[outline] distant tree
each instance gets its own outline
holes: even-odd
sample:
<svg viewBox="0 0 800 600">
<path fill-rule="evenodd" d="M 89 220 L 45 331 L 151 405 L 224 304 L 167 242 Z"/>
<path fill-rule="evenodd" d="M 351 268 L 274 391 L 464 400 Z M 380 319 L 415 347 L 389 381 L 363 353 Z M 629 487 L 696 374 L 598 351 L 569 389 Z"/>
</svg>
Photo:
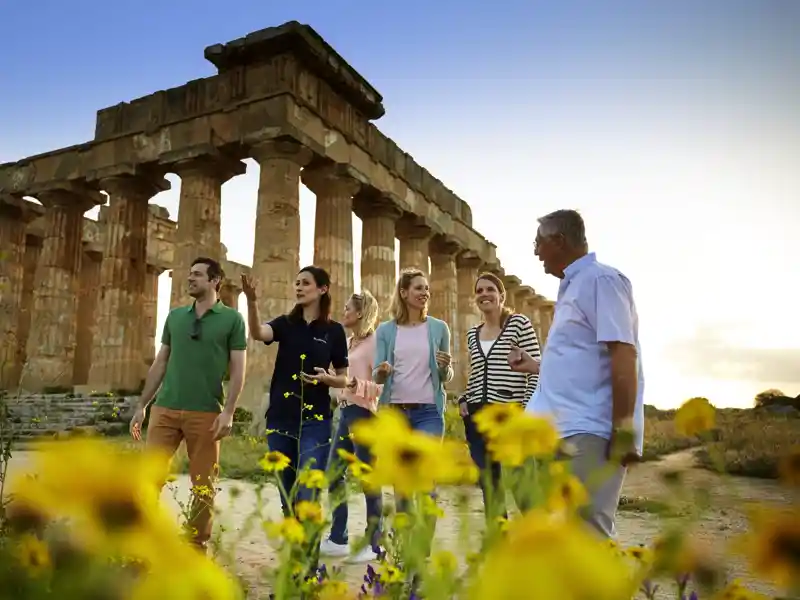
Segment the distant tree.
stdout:
<svg viewBox="0 0 800 600">
<path fill-rule="evenodd" d="M 774 399 L 780 397 L 784 397 L 785 395 L 782 391 L 774 388 L 772 388 L 763 391 L 757 394 L 754 400 L 754 405 L 756 408 L 771 404 Z"/>
</svg>

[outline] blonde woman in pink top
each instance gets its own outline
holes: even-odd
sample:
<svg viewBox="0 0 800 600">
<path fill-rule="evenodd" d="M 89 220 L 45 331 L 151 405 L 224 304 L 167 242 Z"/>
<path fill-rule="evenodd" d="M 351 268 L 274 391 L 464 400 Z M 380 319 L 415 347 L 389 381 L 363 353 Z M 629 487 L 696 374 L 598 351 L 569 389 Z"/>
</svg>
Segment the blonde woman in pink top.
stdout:
<svg viewBox="0 0 800 600">
<path fill-rule="evenodd" d="M 336 504 L 333 509 L 330 535 L 320 544 L 320 554 L 325 556 L 342 557 L 350 554 L 348 539 L 348 509 L 346 496 L 344 492 L 344 470 L 338 453 L 340 449 L 353 453 L 363 462 L 370 463 L 371 457 L 368 449 L 355 444 L 350 440 L 350 427 L 356 421 L 372 417 L 377 410 L 378 400 L 383 386 L 372 382 L 372 373 L 375 366 L 376 341 L 374 333 L 379 310 L 376 299 L 367 291 L 352 295 L 347 303 L 341 323 L 351 334 L 348 340 L 348 352 L 349 366 L 347 387 L 341 390 L 339 396 L 340 417 L 338 427 L 332 443 L 331 467 L 333 472 L 342 472 L 342 476 L 332 480 L 328 496 Z M 368 562 L 377 559 L 381 529 L 382 498 L 380 494 L 374 495 L 366 493 L 367 535 L 372 543 L 349 558 L 347 562 Z"/>
</svg>

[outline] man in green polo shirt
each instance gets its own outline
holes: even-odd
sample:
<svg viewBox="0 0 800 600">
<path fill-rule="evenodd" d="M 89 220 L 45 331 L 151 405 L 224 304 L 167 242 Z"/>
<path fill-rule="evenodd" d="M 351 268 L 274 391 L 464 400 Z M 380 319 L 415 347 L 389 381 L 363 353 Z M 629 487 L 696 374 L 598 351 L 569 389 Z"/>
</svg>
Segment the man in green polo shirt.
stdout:
<svg viewBox="0 0 800 600">
<path fill-rule="evenodd" d="M 188 293 L 194 300 L 193 304 L 171 309 L 164 326 L 160 350 L 148 373 L 142 393 L 130 424 L 131 436 L 140 441 L 146 410 L 158 390 L 158 395 L 151 409 L 147 437 L 147 447 L 160 450 L 172 457 L 182 441 L 186 442 L 193 492 L 193 503 L 190 526 L 194 532 L 194 543 L 204 550 L 211 535 L 214 482 L 218 474 L 220 440 L 231 433 L 235 407 L 244 382 L 246 355 L 246 337 L 243 317 L 238 311 L 223 304 L 218 297 L 219 288 L 224 274 L 218 261 L 200 256 L 192 262 L 188 280 Z M 229 371 L 228 400 L 224 398 L 223 381 Z"/>
</svg>

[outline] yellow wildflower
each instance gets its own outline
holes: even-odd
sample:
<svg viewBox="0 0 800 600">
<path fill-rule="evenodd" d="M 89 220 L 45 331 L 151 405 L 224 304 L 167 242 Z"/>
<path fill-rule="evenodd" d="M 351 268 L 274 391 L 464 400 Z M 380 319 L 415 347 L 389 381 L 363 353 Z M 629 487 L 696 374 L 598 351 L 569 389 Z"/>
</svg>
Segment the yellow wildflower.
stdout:
<svg viewBox="0 0 800 600">
<path fill-rule="evenodd" d="M 444 517 L 444 512 L 441 507 L 439 507 L 435 500 L 430 495 L 425 495 L 420 498 L 421 507 L 421 513 L 426 516 L 440 518 Z"/>
<path fill-rule="evenodd" d="M 431 435 L 410 431 L 402 438 L 388 438 L 375 444 L 372 449 L 374 458 L 373 469 L 365 483 L 371 489 L 377 489 L 384 486 L 394 486 L 396 493 L 405 496 L 411 496 L 418 492 L 428 492 L 434 489 L 437 476 L 442 466 L 441 456 L 441 442 Z"/>
<path fill-rule="evenodd" d="M 524 414 L 521 407 L 515 403 L 493 403 L 484 407 L 473 416 L 473 420 L 477 430 L 489 439 L 496 437 L 500 431 L 508 422 L 513 420 Z"/>
<path fill-rule="evenodd" d="M 713 428 L 715 423 L 715 408 L 706 398 L 696 397 L 687 401 L 677 410 L 674 421 L 676 430 L 679 434 L 689 437 L 693 436 Z"/>
<path fill-rule="evenodd" d="M 272 538 L 279 538 L 296 545 L 304 542 L 306 538 L 305 530 L 302 524 L 294 517 L 285 517 L 279 522 L 269 521 L 265 522 L 263 526 L 266 534 Z"/>
<path fill-rule="evenodd" d="M 571 475 L 554 478 L 551 484 L 547 501 L 547 508 L 553 512 L 564 511 L 574 511 L 588 503 L 589 499 L 587 491 L 581 481 L 576 477 Z"/>
<path fill-rule="evenodd" d="M 353 453 L 348 451 L 341 448 L 337 448 L 337 453 L 339 457 L 345 464 L 350 465 L 355 463 L 360 462 L 357 456 Z"/>
<path fill-rule="evenodd" d="M 735 580 L 716 593 L 711 600 L 771 600 L 768 596 L 752 591 L 742 586 L 741 581 Z"/>
<path fill-rule="evenodd" d="M 51 565 L 50 554 L 48 546 L 45 542 L 33 535 L 28 534 L 21 537 L 17 542 L 17 556 L 21 565 L 32 573 L 36 573 L 47 568 Z"/>
<path fill-rule="evenodd" d="M 396 530 L 402 530 L 407 528 L 410 526 L 411 522 L 408 514 L 403 512 L 399 512 L 394 515 L 392 522 L 392 527 Z"/>
<path fill-rule="evenodd" d="M 754 573 L 772 581 L 777 585 L 788 590 L 800 585 L 800 523 L 800 507 L 795 506 L 785 509 L 770 507 L 761 507 L 751 512 L 751 530 L 741 541 L 743 550 L 748 556 Z"/>
<path fill-rule="evenodd" d="M 549 419 L 523 413 L 519 416 L 507 422 L 487 444 L 488 451 L 496 461 L 506 466 L 516 467 L 521 466 L 526 459 L 537 457 L 551 457 L 558 448 L 559 440 L 557 431 Z"/>
<path fill-rule="evenodd" d="M 314 597 L 318 600 L 352 600 L 355 596 L 350 591 L 346 582 L 334 580 L 327 580 L 319 587 Z"/>
<path fill-rule="evenodd" d="M 577 518 L 556 518 L 539 510 L 532 510 L 513 522 L 505 536 L 488 551 L 480 573 L 470 585 L 469 599 L 501 598 L 505 600 L 526 600 L 531 597 L 531 584 L 535 581 L 536 591 L 535 596 L 543 600 L 576 600 L 586 598 L 597 600 L 615 600 L 633 597 L 636 585 L 631 581 L 628 566 L 597 543 L 595 534 Z"/>
<path fill-rule="evenodd" d="M 308 521 L 316 524 L 320 524 L 324 521 L 322 508 L 319 503 L 306 501 L 299 501 L 295 507 L 295 512 L 299 521 L 303 522 Z"/>
<path fill-rule="evenodd" d="M 480 474 L 471 457 L 467 446 L 462 442 L 446 438 L 442 443 L 440 450 L 439 469 L 435 479 L 438 484 L 447 485 L 464 485 L 473 484 L 478 481 Z"/>
<path fill-rule="evenodd" d="M 431 556 L 431 564 L 435 573 L 441 576 L 447 576 L 452 574 L 458 569 L 458 562 L 454 554 L 448 551 L 438 551 Z"/>
<path fill-rule="evenodd" d="M 796 486 L 800 487 L 800 446 L 794 446 L 790 451 L 780 462 L 779 470 L 781 481 L 787 485 Z"/>
<path fill-rule="evenodd" d="M 648 565 L 652 563 L 654 558 L 652 550 L 645 546 L 640 545 L 636 546 L 632 546 L 625 549 L 624 554 L 642 565 Z"/>
<path fill-rule="evenodd" d="M 265 471 L 269 473 L 277 473 L 282 471 L 290 465 L 290 459 L 284 454 L 278 451 L 269 451 L 259 461 L 259 466 Z"/>
<path fill-rule="evenodd" d="M 242 596 L 240 587 L 232 577 L 211 560 L 187 547 L 185 562 L 178 566 L 170 562 L 156 565 L 143 577 L 137 579 L 129 596 L 130 600 L 151 600 L 155 598 L 168 598 L 172 600 L 240 600 Z"/>
<path fill-rule="evenodd" d="M 355 443 L 363 446 L 372 447 L 381 443 L 391 443 L 408 435 L 411 431 L 409 424 L 402 412 L 391 407 L 385 407 L 380 410 L 374 418 L 360 420 L 354 423 L 351 428 L 351 437 Z"/>
<path fill-rule="evenodd" d="M 397 567 L 384 563 L 379 567 L 378 572 L 379 580 L 386 585 L 401 582 L 404 580 L 404 573 Z"/>
<path fill-rule="evenodd" d="M 303 471 L 299 474 L 298 481 L 299 484 L 312 489 L 326 489 L 328 486 L 328 482 L 324 472 L 318 469 L 308 469 Z"/>
</svg>

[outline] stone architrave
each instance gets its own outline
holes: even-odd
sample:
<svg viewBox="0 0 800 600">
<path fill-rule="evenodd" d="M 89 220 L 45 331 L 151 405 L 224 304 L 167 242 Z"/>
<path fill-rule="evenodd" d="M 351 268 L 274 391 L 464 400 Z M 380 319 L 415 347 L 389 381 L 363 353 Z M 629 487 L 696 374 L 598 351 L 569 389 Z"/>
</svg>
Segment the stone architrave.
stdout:
<svg viewBox="0 0 800 600">
<path fill-rule="evenodd" d="M 155 358 L 156 336 L 160 336 L 156 330 L 157 322 L 157 313 L 159 282 L 159 278 L 163 271 L 162 269 L 153 265 L 148 265 L 146 274 L 144 299 L 143 306 L 143 327 L 142 348 L 141 352 L 143 368 L 141 377 L 146 378 L 147 373 Z"/>
<path fill-rule="evenodd" d="M 66 388 L 72 385 L 73 364 L 75 353 L 82 251 L 83 214 L 95 205 L 102 203 L 105 199 L 99 192 L 77 187 L 44 190 L 36 196 L 45 207 L 43 245 L 34 285 L 33 314 L 37 317 L 31 320 L 30 332 L 27 342 L 27 365 L 20 386 L 33 391 L 39 391 L 48 387 Z"/>
<path fill-rule="evenodd" d="M 250 154 L 260 164 L 254 251 L 251 273 L 259 288 L 258 301 L 259 312 L 263 321 L 270 320 L 291 310 L 295 303 L 294 283 L 300 266 L 299 261 L 300 235 L 299 190 L 301 169 L 310 162 L 313 155 L 309 149 L 297 143 L 271 140 L 252 147 Z M 252 410 L 259 408 L 265 410 L 277 348 L 274 344 L 269 346 L 251 340 L 248 344 L 246 383 L 242 395 L 242 405 Z"/>
<path fill-rule="evenodd" d="M 395 258 L 395 224 L 402 214 L 400 209 L 388 199 L 381 196 L 370 190 L 361 193 L 354 198 L 354 211 L 362 221 L 361 276 L 361 288 L 371 292 L 378 302 L 381 318 L 386 318 L 389 314 L 392 299 L 396 285 L 397 273 Z"/>
<path fill-rule="evenodd" d="M 181 186 L 178 215 L 178 225 L 175 237 L 174 260 L 172 278 L 170 309 L 189 303 L 186 280 L 192 260 L 201 255 L 221 261 L 221 241 L 220 237 L 222 185 L 229 180 L 246 172 L 246 166 L 243 162 L 224 155 L 217 154 L 182 160 L 172 164 L 169 168 L 181 177 Z M 256 237 L 256 247 L 263 241 Z"/>
<path fill-rule="evenodd" d="M 458 362 L 460 367 L 455 374 L 453 386 L 458 391 L 465 389 L 469 373 L 469 352 L 466 342 L 466 333 L 481 320 L 480 314 L 475 303 L 475 285 L 482 262 L 479 256 L 474 251 L 466 251 L 458 255 L 456 262 L 457 273 L 458 306 L 457 315 L 458 333 L 460 337 Z"/>
<path fill-rule="evenodd" d="M 400 270 L 408 268 L 418 268 L 424 272 L 427 278 L 430 274 L 429 259 L 429 243 L 434 232 L 420 217 L 410 214 L 406 214 L 396 223 L 396 235 L 399 242 L 399 264 Z"/>
<path fill-rule="evenodd" d="M 37 214 L 28 207 L 33 204 L 20 198 L 0 197 L 0 389 L 11 389 L 17 385 L 20 367 L 18 360 L 19 333 L 18 328 L 22 303 L 26 246 L 26 224 Z"/>
<path fill-rule="evenodd" d="M 444 236 L 437 236 L 432 237 L 429 248 L 431 265 L 430 287 L 431 291 L 430 314 L 435 317 L 444 320 L 449 326 L 451 333 L 451 346 L 450 351 L 455 372 L 460 372 L 464 364 L 459 364 L 461 356 L 461 350 L 463 334 L 458 319 L 458 280 L 456 262 L 456 257 L 462 249 L 457 242 Z M 458 390 L 456 381 L 449 385 Z"/>
<path fill-rule="evenodd" d="M 302 182 L 316 195 L 315 225 L 314 234 L 314 264 L 325 269 L 331 277 L 330 293 L 334 312 L 343 307 L 354 291 L 353 254 L 353 195 L 357 193 L 361 186 L 360 182 L 347 174 L 339 165 L 326 165 L 319 168 L 305 167 L 301 175 Z"/>
<path fill-rule="evenodd" d="M 76 325 L 76 347 L 73 368 L 73 384 L 78 385 L 88 384 L 92 361 L 92 355 L 99 322 L 96 314 L 98 301 L 100 296 L 102 264 L 103 258 L 100 253 L 84 251 L 81 264 L 80 287 L 78 302 L 78 313 Z M 135 327 L 141 326 L 137 323 Z"/>
<path fill-rule="evenodd" d="M 142 356 L 145 318 L 144 307 L 147 282 L 147 243 L 149 210 L 148 203 L 150 198 L 169 187 L 167 180 L 127 175 L 100 180 L 100 185 L 109 193 L 110 205 L 104 216 L 103 255 L 96 312 L 97 334 L 93 341 L 91 368 L 89 372 L 88 385 L 98 387 L 133 391 L 142 383 Z"/>
<path fill-rule="evenodd" d="M 520 308 L 516 306 L 516 294 L 521 286 L 521 281 L 518 277 L 511 275 L 505 275 L 501 277 L 504 284 L 505 290 L 506 292 L 505 303 L 508 307 L 516 312 L 520 312 Z"/>
</svg>

